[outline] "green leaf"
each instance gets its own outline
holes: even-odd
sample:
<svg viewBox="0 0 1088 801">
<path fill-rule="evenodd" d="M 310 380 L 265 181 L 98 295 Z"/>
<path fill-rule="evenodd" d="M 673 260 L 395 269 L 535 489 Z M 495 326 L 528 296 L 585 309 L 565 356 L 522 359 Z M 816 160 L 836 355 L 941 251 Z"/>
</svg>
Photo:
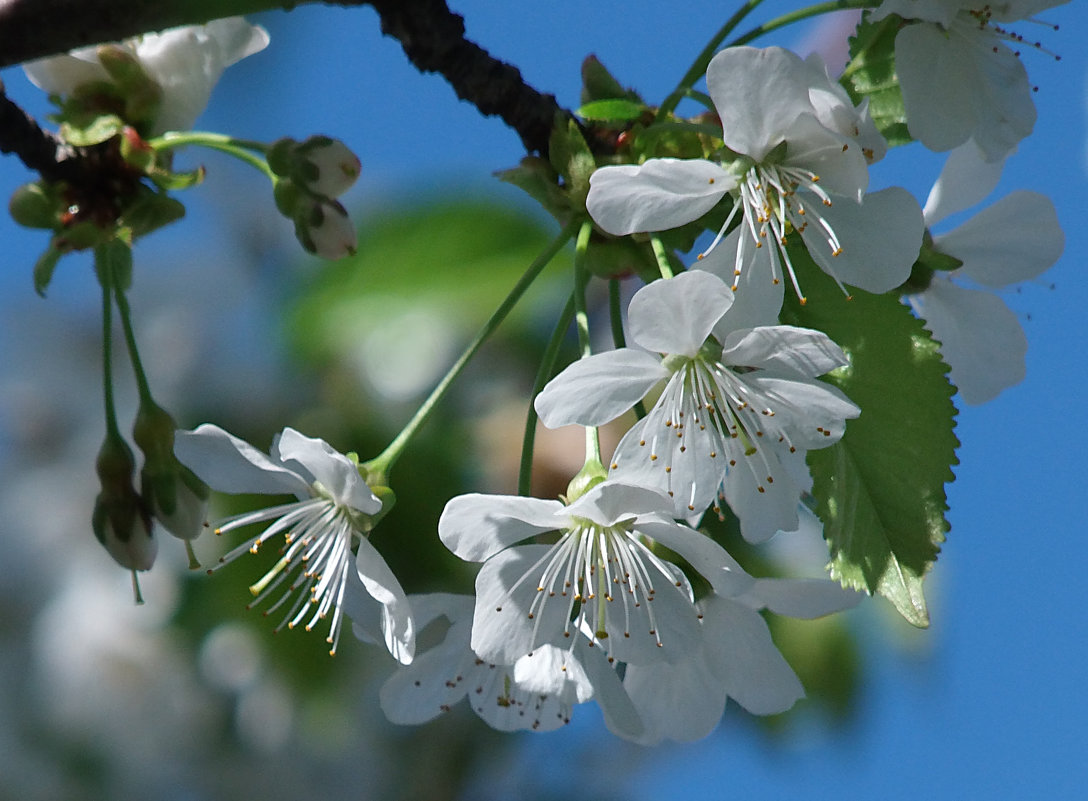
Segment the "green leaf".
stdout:
<svg viewBox="0 0 1088 801">
<path fill-rule="evenodd" d="M 51 240 L 49 246 L 36 263 L 33 272 L 34 289 L 38 295 L 44 298 L 45 292 L 52 280 L 56 266 L 63 253 Z"/>
<path fill-rule="evenodd" d="M 590 176 L 596 168 L 596 162 L 579 126 L 575 120 L 560 117 L 550 136 L 549 143 L 549 159 L 553 167 L 563 178 L 573 201 L 582 206 L 588 193 Z"/>
<path fill-rule="evenodd" d="M 572 210 L 567 196 L 559 185 L 557 175 L 548 161 L 534 156 L 527 156 L 515 167 L 496 172 L 496 177 L 521 189 L 528 194 L 556 219 L 565 222 L 569 217 Z"/>
<path fill-rule="evenodd" d="M 947 508 L 944 484 L 955 479 L 950 467 L 956 464 L 955 409 L 951 399 L 954 392 L 935 341 L 895 294 L 875 295 L 860 292 L 851 299 L 845 298 L 832 279 L 816 267 L 803 247 L 793 246 L 790 255 L 808 300 L 804 306 L 788 291 L 782 316 L 783 322 L 824 331 L 846 351 L 851 364 L 829 375 L 826 380 L 842 389 L 861 410 L 860 418 L 848 421 L 844 438 L 833 446 L 807 453 L 814 480 L 813 494 L 831 554 L 830 573 L 846 586 L 885 596 L 907 621 L 920 628 L 928 625 L 929 617 L 923 592 L 923 578 L 934 563 L 949 526 L 944 515 Z"/>
<path fill-rule="evenodd" d="M 851 61 L 843 75 L 842 82 L 856 104 L 865 98 L 869 98 L 869 112 L 877 128 L 892 147 L 913 141 L 907 129 L 905 109 L 895 69 L 894 42 L 902 21 L 898 16 L 891 15 L 875 23 L 868 22 L 868 16 L 864 17 L 850 43 Z"/>
<path fill-rule="evenodd" d="M 576 110 L 575 114 L 585 120 L 624 122 L 639 119 L 645 110 L 644 104 L 630 100 L 618 99 L 605 99 L 588 102 Z"/>
</svg>

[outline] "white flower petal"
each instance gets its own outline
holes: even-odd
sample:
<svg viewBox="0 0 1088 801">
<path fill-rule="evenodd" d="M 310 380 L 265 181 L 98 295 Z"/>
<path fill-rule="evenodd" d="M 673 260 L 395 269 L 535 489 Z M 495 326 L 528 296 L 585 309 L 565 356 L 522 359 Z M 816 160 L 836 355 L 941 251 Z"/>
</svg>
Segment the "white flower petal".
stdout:
<svg viewBox="0 0 1088 801">
<path fill-rule="evenodd" d="M 359 474 L 357 466 L 348 458 L 334 449 L 322 439 L 308 437 L 289 427 L 282 432 L 273 449 L 280 459 L 288 467 L 301 466 L 330 493 L 337 504 L 346 505 L 365 514 L 375 514 L 381 510 L 382 504 Z"/>
<path fill-rule="evenodd" d="M 708 660 L 729 695 L 752 714 L 767 715 L 783 712 L 804 696 L 804 690 L 797 676 L 773 643 L 766 623 L 759 613 L 739 603 L 713 595 L 704 601 L 705 646 Z"/>
<path fill-rule="evenodd" d="M 631 408 L 658 382 L 668 377 L 669 373 L 661 364 L 661 358 L 629 347 L 616 350 L 598 354 L 574 362 L 548 383 L 534 401 L 535 408 L 543 424 L 549 428 L 572 424 L 599 426 L 619 416 Z"/>
<path fill-rule="evenodd" d="M 655 745 L 666 739 L 682 742 L 694 742 L 710 734 L 718 724 L 724 711 L 727 697 L 725 687 L 699 652 L 682 662 L 647 665 L 628 665 L 622 684 L 644 724 L 644 732 L 635 740 L 642 745 Z"/>
<path fill-rule="evenodd" d="M 707 73 L 708 91 L 722 119 L 724 142 L 728 148 L 761 162 L 766 154 L 785 138 L 792 124 L 800 114 L 812 111 L 808 94 L 808 68 L 799 56 L 782 48 L 729 47 L 718 53 L 709 63 Z"/>
<path fill-rule="evenodd" d="M 1054 264 L 1064 250 L 1064 237 L 1052 200 L 1038 193 L 1022 190 L 1012 193 L 982 211 L 952 231 L 935 237 L 934 244 L 939 251 L 955 257 L 964 263 L 959 271 L 983 286 L 998 288 L 1034 278 Z"/>
<path fill-rule="evenodd" d="M 579 518 L 589 520 L 603 527 L 611 527 L 624 520 L 629 521 L 640 515 L 666 512 L 671 510 L 671 501 L 657 489 L 613 480 L 608 480 L 597 485 L 566 507 L 565 513 L 568 518 Z"/>
<path fill-rule="evenodd" d="M 735 179 L 717 163 L 699 159 L 686 160 L 668 158 L 650 160 L 641 165 L 615 165 L 602 167 L 592 174 L 586 205 L 591 216 L 602 229 L 614 235 L 624 235 L 637 232 L 668 230 L 696 220 L 716 205 L 723 196 L 735 186 Z"/>
<path fill-rule="evenodd" d="M 638 291 L 631 300 L 628 316 L 632 341 L 650 351 L 668 354 L 696 355 L 715 325 L 733 304 L 733 293 L 719 277 L 702 270 L 692 270 L 678 275 L 671 279 L 654 281 Z"/>
<path fill-rule="evenodd" d="M 771 247 L 743 247 L 738 261 L 738 251 L 748 240 L 747 228 L 742 224 L 731 232 L 708 254 L 698 261 L 698 268 L 718 276 L 731 286 L 735 281 L 734 302 L 717 323 L 712 332 L 720 341 L 724 341 L 728 334 L 735 330 L 778 324 L 785 289 L 783 281 L 774 281 Z"/>
<path fill-rule="evenodd" d="M 754 580 L 752 588 L 737 600 L 756 609 L 766 608 L 777 614 L 804 619 L 813 619 L 854 607 L 865 597 L 864 593 L 842 587 L 838 582 L 822 579 L 759 578 Z"/>
<path fill-rule="evenodd" d="M 384 560 L 366 537 L 359 539 L 356 560 L 357 573 L 367 592 L 382 605 L 381 627 L 383 632 L 386 646 L 393 657 L 403 664 L 411 664 L 415 649 L 415 627 L 410 603 L 396 578 Z"/>
<path fill-rule="evenodd" d="M 537 575 L 521 580 L 552 548 L 545 545 L 527 545 L 509 548 L 494 555 L 483 564 L 476 578 L 476 602 L 473 620 L 471 647 L 482 659 L 499 664 L 511 665 L 518 659 L 544 644 L 562 645 L 570 640 L 562 635 L 565 630 L 571 631 L 568 599 L 556 598 L 543 606 L 543 611 L 530 618 L 533 602 L 538 594 Z M 580 636 L 576 630 L 570 636 Z"/>
<path fill-rule="evenodd" d="M 636 527 L 639 532 L 655 540 L 681 556 L 690 563 L 692 567 L 713 585 L 716 592 L 730 596 L 749 592 L 756 580 L 744 571 L 728 552 L 709 537 L 686 526 L 671 522 L 640 520 Z"/>
<path fill-rule="evenodd" d="M 753 367 L 786 369 L 808 378 L 819 376 L 849 363 L 841 348 L 822 332 L 793 326 L 775 325 L 732 332 L 724 341 L 722 359 L 724 363 Z"/>
<path fill-rule="evenodd" d="M 297 473 L 277 463 L 248 443 L 211 424 L 203 424 L 193 431 L 178 431 L 175 435 L 175 457 L 213 489 L 227 493 L 294 494 L 301 498 L 311 495 L 310 483 Z"/>
<path fill-rule="evenodd" d="M 800 501 L 800 488 L 780 460 L 791 456 L 795 458 L 801 454 L 787 454 L 783 449 L 766 446 L 728 470 L 723 482 L 723 495 L 740 522 L 742 535 L 748 542 L 757 543 L 766 541 L 780 531 L 795 531 L 799 526 L 797 506 Z"/>
<path fill-rule="evenodd" d="M 909 277 L 922 243 L 924 224 L 920 208 L 911 194 L 899 186 L 866 195 L 861 205 L 841 196 L 821 212 L 833 229 L 843 249 L 839 256 L 833 256 L 824 232 L 812 223 L 801 234 L 811 255 L 824 271 L 846 284 L 874 293 L 882 293 L 898 287 Z"/>
<path fill-rule="evenodd" d="M 446 505 L 439 520 L 438 531 L 441 541 L 457 556 L 467 561 L 482 562 L 515 543 L 540 533 L 553 530 L 562 525 L 562 521 L 555 516 L 564 509 L 562 502 L 517 496 L 500 496 L 472 493 L 452 498 Z"/>
<path fill-rule="evenodd" d="M 1004 158 L 987 162 L 977 144 L 972 140 L 951 151 L 923 207 L 923 214 L 926 225 L 931 227 L 947 217 L 976 205 L 988 196 L 997 187 L 1005 162 Z"/>
<path fill-rule="evenodd" d="M 994 398 L 1004 389 L 1022 381 L 1026 373 L 1025 362 L 1027 341 L 1016 315 L 992 292 L 960 288 L 947 279 L 935 276 L 927 290 L 919 296 L 913 296 L 912 302 L 934 336 L 941 344 L 941 355 L 950 367 L 950 379 L 956 385 L 963 400 L 970 404 L 981 404 Z"/>
<path fill-rule="evenodd" d="M 433 719 L 459 701 L 466 693 L 466 683 L 456 681 L 456 677 L 463 676 L 472 669 L 475 656 L 468 647 L 470 621 L 467 619 L 450 627 L 443 642 L 420 655 L 409 665 L 400 668 L 382 685 L 379 698 L 382 709 L 391 722 L 403 725 L 418 725 Z"/>
</svg>

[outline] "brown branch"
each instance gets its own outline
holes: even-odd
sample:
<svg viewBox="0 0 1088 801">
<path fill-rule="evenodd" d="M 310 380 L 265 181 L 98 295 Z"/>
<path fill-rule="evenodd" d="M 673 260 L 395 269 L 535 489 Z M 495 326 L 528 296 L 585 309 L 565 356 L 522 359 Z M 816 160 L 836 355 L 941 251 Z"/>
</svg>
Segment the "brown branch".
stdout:
<svg viewBox="0 0 1088 801">
<path fill-rule="evenodd" d="M 365 4 L 373 6 L 380 16 L 383 33 L 399 40 L 411 63 L 421 71 L 441 73 L 452 86 L 458 97 L 475 105 L 485 116 L 498 116 L 518 133 L 527 151 L 547 154 L 549 136 L 558 115 L 571 115 L 558 105 L 553 95 L 541 93 L 525 82 L 517 68 L 494 58 L 488 52 L 466 38 L 463 18 L 451 11 L 444 0 L 365 0 Z"/>
</svg>

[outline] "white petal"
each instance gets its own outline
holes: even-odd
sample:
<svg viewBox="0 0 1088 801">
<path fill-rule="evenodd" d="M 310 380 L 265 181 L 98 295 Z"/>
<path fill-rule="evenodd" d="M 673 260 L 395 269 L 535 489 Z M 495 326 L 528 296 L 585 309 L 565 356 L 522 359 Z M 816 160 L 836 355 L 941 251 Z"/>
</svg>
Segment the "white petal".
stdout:
<svg viewBox="0 0 1088 801">
<path fill-rule="evenodd" d="M 900 187 L 894 187 L 866 194 L 861 205 L 843 197 L 836 197 L 832 206 L 823 208 L 821 213 L 833 228 L 842 248 L 841 254 L 834 257 L 821 229 L 811 222 L 802 234 L 811 255 L 824 271 L 846 284 L 874 293 L 883 293 L 899 286 L 909 277 L 921 247 L 924 225 L 920 207 L 912 195 Z"/>
<path fill-rule="evenodd" d="M 520 581 L 552 548 L 545 545 L 528 545 L 509 548 L 497 554 L 484 563 L 476 578 L 476 602 L 473 620 L 471 647 L 482 659 L 499 664 L 511 665 L 518 659 L 544 644 L 564 645 L 563 632 L 569 620 L 569 599 L 557 596 L 545 604 L 541 613 L 529 617 L 533 601 L 538 594 L 537 575 L 531 575 L 524 581 Z M 571 636 L 579 636 L 576 630 Z"/>
<path fill-rule="evenodd" d="M 722 120 L 724 142 L 728 148 L 761 162 L 768 152 L 791 134 L 791 125 L 801 113 L 812 111 L 808 95 L 808 68 L 799 56 L 781 48 L 730 47 L 720 52 L 708 64 L 707 77 L 708 91 Z"/>
<path fill-rule="evenodd" d="M 475 600 L 473 596 L 453 593 L 435 592 L 436 593 L 414 594 L 409 597 L 417 632 L 421 632 L 424 628 L 439 617 L 446 617 L 452 624 L 467 619 L 472 615 Z"/>
<path fill-rule="evenodd" d="M 515 496 L 501 496 L 472 493 L 452 498 L 446 505 L 439 520 L 438 529 L 440 539 L 455 555 L 467 561 L 482 562 L 511 545 L 535 535 L 555 529 L 563 523 L 556 515 L 565 508 L 559 501 Z"/>
<path fill-rule="evenodd" d="M 375 514 L 381 510 L 381 501 L 375 496 L 361 476 L 356 465 L 349 459 L 334 449 L 322 439 L 308 437 L 289 427 L 284 429 L 274 448 L 280 460 L 288 467 L 301 466 L 330 493 L 338 505 L 346 505 L 365 514 Z"/>
<path fill-rule="evenodd" d="M 600 648 L 587 646 L 584 639 L 577 643 L 574 649 L 581 664 L 594 689 L 594 697 L 603 712 L 607 728 L 616 735 L 629 739 L 636 739 L 643 733 L 643 726 L 638 713 L 623 687 L 621 680 L 613 668 L 607 661 L 606 655 Z"/>
<path fill-rule="evenodd" d="M 759 613 L 739 603 L 715 595 L 704 600 L 704 625 L 707 630 L 705 640 L 708 660 L 729 695 L 752 714 L 767 715 L 783 712 L 804 696 L 804 690 L 796 675 L 773 643 L 766 623 Z"/>
<path fill-rule="evenodd" d="M 203 424 L 193 431 L 178 431 L 175 435 L 175 456 L 211 488 L 225 493 L 294 494 L 300 497 L 308 497 L 311 493 L 309 482 L 297 473 L 277 463 L 249 444 L 212 424 Z"/>
<path fill-rule="evenodd" d="M 617 417 L 634 406 L 657 383 L 669 375 L 658 356 L 631 348 L 620 349 L 598 354 L 574 362 L 549 382 L 535 400 L 534 406 L 543 424 L 549 428 L 572 424 L 591 426 L 601 425 Z"/>
<path fill-rule="evenodd" d="M 735 280 L 738 288 L 734 291 L 734 302 L 715 326 L 713 334 L 722 342 L 731 331 L 761 326 L 778 324 L 784 296 L 784 282 L 775 282 L 771 247 L 744 247 L 738 263 L 738 251 L 747 241 L 749 230 L 742 224 L 728 234 L 711 252 L 698 261 L 698 269 L 709 272 L 723 279 L 730 287 Z"/>
<path fill-rule="evenodd" d="M 263 49 L 269 41 L 267 33 L 258 26 L 252 26 L 241 18 L 237 17 L 217 21 L 206 26 L 185 26 L 141 37 L 137 45 L 137 52 L 146 71 L 163 89 L 162 110 L 155 122 L 154 133 L 189 129 L 206 106 L 213 87 L 227 67 L 244 57 Z"/>
<path fill-rule="evenodd" d="M 587 209 L 594 220 L 602 229 L 614 235 L 667 230 L 694 221 L 714 207 L 723 196 L 735 186 L 736 180 L 717 163 L 699 159 L 686 160 L 668 158 L 650 160 L 641 165 L 617 165 L 601 167 L 590 176 L 590 188 L 586 202 Z"/>
<path fill-rule="evenodd" d="M 950 232 L 934 239 L 937 249 L 962 261 L 964 266 L 958 270 L 984 286 L 998 288 L 1034 278 L 1054 264 L 1064 250 L 1064 237 L 1052 200 L 1038 193 L 1022 190 L 1011 193 Z"/>
<path fill-rule="evenodd" d="M 715 325 L 733 304 L 733 294 L 720 278 L 701 269 L 682 273 L 670 279 L 654 281 L 638 291 L 631 300 L 628 316 L 632 341 L 645 349 L 659 353 L 680 354 L 691 357 L 696 355 Z"/>
<path fill-rule="evenodd" d="M 625 675 L 623 685 L 636 708 L 645 728 L 644 733 L 636 741 L 643 745 L 654 745 L 666 739 L 682 742 L 693 742 L 710 734 L 720 721 L 726 702 L 726 690 L 700 652 L 679 663 L 661 663 L 646 666 L 628 665 Z"/>
<path fill-rule="evenodd" d="M 980 404 L 995 398 L 1003 389 L 1021 382 L 1025 375 L 1026 338 L 1016 316 L 999 297 L 989 291 L 967 289 L 956 286 L 946 279 L 935 277 L 926 291 L 912 300 L 929 329 L 941 344 L 941 354 L 950 367 L 950 379 L 957 386 L 964 401 L 970 404 Z"/>
<path fill-rule="evenodd" d="M 999 159 L 1032 130 L 1036 116 L 1026 72 L 1021 62 L 989 31 L 979 30 L 977 25 L 957 22 L 949 31 L 927 23 L 906 26 L 898 33 L 895 44 L 896 62 L 910 133 L 928 148 L 937 151 L 950 150 L 973 137 L 989 160 Z"/>
<path fill-rule="evenodd" d="M 749 591 L 756 580 L 745 572 L 737 562 L 717 543 L 707 536 L 686 526 L 664 521 L 639 520 L 634 528 L 640 533 L 650 537 L 686 559 L 696 571 L 711 582 L 717 592 L 728 595 L 736 595 Z"/>
<path fill-rule="evenodd" d="M 465 682 L 456 680 L 471 671 L 475 657 L 468 646 L 470 623 L 467 619 L 462 623 L 451 627 L 442 643 L 420 655 L 409 665 L 399 668 L 380 688 L 380 701 L 382 709 L 391 722 L 404 725 L 416 725 L 429 721 L 459 701 L 468 688 Z"/>
<path fill-rule="evenodd" d="M 815 173 L 819 179 L 819 185 L 829 194 L 843 196 L 860 201 L 868 185 L 868 162 L 859 144 L 854 140 L 825 128 L 812 114 L 803 114 L 792 123 L 789 133 L 789 141 L 783 165 L 796 167 Z"/>
<path fill-rule="evenodd" d="M 69 53 L 35 60 L 24 64 L 23 68 L 29 80 L 37 87 L 50 94 L 70 96 L 79 86 L 96 81 L 110 82 L 109 75 L 99 62 L 97 56 L 97 45 L 76 50 Z"/>
<path fill-rule="evenodd" d="M 864 593 L 844 588 L 838 582 L 822 579 L 759 578 L 754 581 L 753 587 L 738 600 L 757 609 L 766 608 L 777 614 L 804 619 L 813 619 L 854 607 L 865 597 Z"/>
<path fill-rule="evenodd" d="M 841 439 L 845 429 L 845 420 L 859 417 L 860 409 L 837 388 L 818 380 L 776 376 L 769 372 L 760 371 L 747 376 L 747 384 L 762 398 L 766 398 L 770 407 L 774 410 L 776 423 L 789 434 L 791 444 L 798 448 L 815 449 L 829 446 Z"/>
<path fill-rule="evenodd" d="M 625 519 L 629 521 L 642 514 L 670 512 L 672 504 L 668 497 L 656 489 L 614 480 L 608 480 L 595 486 L 589 491 L 569 505 L 566 509 L 567 516 L 587 519 L 603 527 L 610 527 Z"/>
<path fill-rule="evenodd" d="M 415 649 L 415 627 L 410 603 L 396 578 L 384 560 L 366 537 L 359 539 L 356 561 L 358 575 L 368 593 L 382 605 L 381 627 L 383 632 L 386 646 L 393 657 L 403 664 L 411 664 Z"/>
<path fill-rule="evenodd" d="M 1000 178 L 1005 162 L 1004 158 L 988 162 L 973 140 L 952 150 L 947 158 L 939 176 L 928 196 L 922 212 L 927 226 L 932 226 L 949 216 L 978 204 L 995 189 Z"/>
<path fill-rule="evenodd" d="M 723 343 L 722 362 L 730 365 L 784 369 L 811 378 L 822 375 L 847 364 L 848 360 L 840 347 L 823 332 L 790 326 L 777 325 L 732 332 Z"/>
<path fill-rule="evenodd" d="M 739 519 L 742 535 L 748 542 L 757 543 L 766 541 L 780 531 L 795 531 L 799 525 L 797 506 L 800 501 L 800 489 L 789 472 L 779 460 L 790 455 L 785 453 L 780 456 L 777 449 L 767 443 L 761 443 L 760 450 L 729 469 L 723 481 L 723 493 L 727 502 Z"/>
</svg>

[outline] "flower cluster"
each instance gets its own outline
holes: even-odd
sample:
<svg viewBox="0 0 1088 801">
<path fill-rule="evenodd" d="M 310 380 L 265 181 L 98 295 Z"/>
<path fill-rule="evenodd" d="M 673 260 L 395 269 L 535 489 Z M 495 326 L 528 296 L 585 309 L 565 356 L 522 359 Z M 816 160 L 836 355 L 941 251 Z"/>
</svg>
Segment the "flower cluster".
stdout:
<svg viewBox="0 0 1088 801">
<path fill-rule="evenodd" d="M 988 400 L 1023 376 L 1026 341 L 1014 315 L 991 290 L 1036 277 L 1056 260 L 1064 243 L 1052 203 L 1033 192 L 1012 193 L 950 232 L 933 232 L 944 219 L 979 204 L 995 187 L 1005 159 L 1035 123 L 1025 69 L 1003 42 L 1012 38 L 1005 24 L 1056 4 L 1055 0 L 1011 0 L 978 8 L 972 0 L 884 0 L 865 20 L 886 25 L 909 133 L 931 149 L 952 152 L 924 208 L 902 187 L 871 189 L 870 168 L 889 148 L 866 100 L 858 102 L 817 58 L 804 59 L 782 48 L 729 47 L 708 60 L 704 114 L 696 121 L 676 118 L 626 151 L 654 110 L 640 106 L 605 154 L 591 149 L 576 125 L 554 131 L 544 194 L 570 221 L 548 259 L 578 230 L 574 308 L 579 308 L 582 357 L 557 372 L 546 359 L 532 410 L 547 428 L 585 427 L 585 464 L 558 499 L 471 493 L 449 499 L 436 525 L 439 542 L 461 560 L 479 565 L 473 595 L 407 594 L 370 537 L 395 500 L 386 478 L 394 461 L 494 326 L 485 329 L 387 450 L 365 463 L 287 427 L 264 453 L 213 424 L 182 432 L 150 398 L 135 349 L 124 293 L 131 268 L 131 225 L 93 241 L 105 302 L 108 437 L 97 462 L 102 487 L 93 518 L 94 532 L 114 559 L 134 571 L 149 569 L 155 556 L 150 517 L 187 541 L 203 530 L 209 491 L 291 497 L 215 523 L 216 535 L 259 527 L 222 556 L 212 573 L 248 554 L 277 549 L 270 567 L 250 587 L 256 605 L 281 619 L 276 629 L 328 625 L 327 642 L 335 655 L 346 620 L 362 642 L 382 645 L 398 664 L 381 689 L 381 706 L 395 723 L 422 723 L 464 700 L 488 724 L 500 730 L 552 730 L 569 722 L 577 705 L 596 700 L 611 731 L 642 744 L 701 738 L 716 726 L 730 697 L 754 715 L 783 712 L 804 694 L 799 679 L 775 645 L 761 612 L 811 619 L 851 607 L 861 598 L 848 581 L 754 577 L 728 552 L 712 521 L 728 521 L 752 546 L 797 533 L 835 487 L 853 513 L 859 472 L 835 473 L 822 492 L 809 467 L 823 458 L 850 461 L 850 433 L 866 423 L 868 387 L 848 381 L 866 341 L 849 342 L 825 317 L 805 315 L 807 280 L 842 296 L 891 294 L 881 313 L 901 313 L 909 347 L 927 351 L 941 402 L 952 393 L 944 366 L 906 302 L 938 343 L 951 380 L 969 404 Z M 122 111 L 117 148 L 148 149 L 146 176 L 166 190 L 170 144 L 201 139 L 140 139 L 193 124 L 222 69 L 268 44 L 263 29 L 233 18 L 27 64 L 30 78 L 81 113 L 103 98 Z M 360 160 L 340 140 L 319 136 L 264 145 L 217 138 L 201 140 L 256 165 L 273 181 L 276 203 L 307 250 L 331 259 L 354 253 L 357 235 L 339 198 L 361 174 Z M 594 352 L 584 291 L 586 274 L 611 275 L 610 264 L 591 266 L 591 246 L 626 248 L 651 260 L 658 274 L 612 310 L 616 348 Z M 120 307 L 143 401 L 134 434 L 145 456 L 140 494 L 132 485 L 135 463 L 114 422 L 109 362 L 110 302 Z M 24 191 L 12 208 L 61 232 L 57 203 L 73 208 L 54 186 Z M 613 453 L 602 460 L 597 428 L 620 418 L 629 422 Z M 610 97 L 612 115 L 634 100 Z M 505 302 L 492 319 L 496 326 L 513 304 Z"/>
</svg>

